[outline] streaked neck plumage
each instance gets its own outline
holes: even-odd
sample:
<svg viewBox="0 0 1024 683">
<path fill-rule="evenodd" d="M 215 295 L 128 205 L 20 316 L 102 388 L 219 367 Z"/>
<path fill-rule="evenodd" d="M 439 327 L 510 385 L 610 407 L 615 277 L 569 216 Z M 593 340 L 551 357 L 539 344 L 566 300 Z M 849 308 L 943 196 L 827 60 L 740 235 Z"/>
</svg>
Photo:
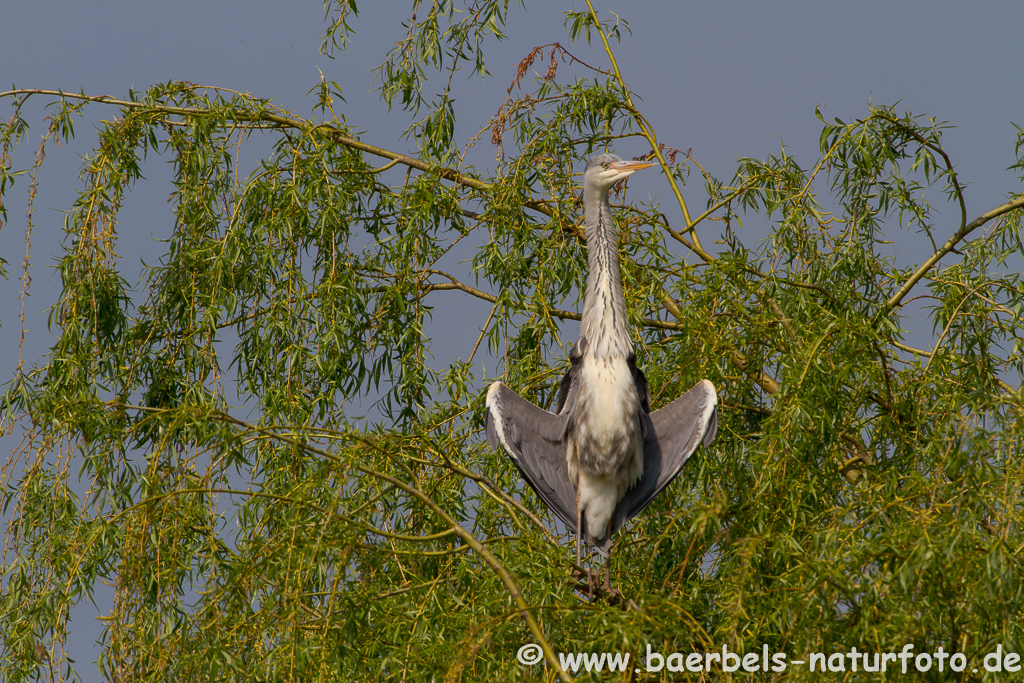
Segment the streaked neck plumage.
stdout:
<svg viewBox="0 0 1024 683">
<path fill-rule="evenodd" d="M 584 195 L 585 223 L 589 270 L 581 326 L 582 335 L 587 338 L 589 351 L 599 358 L 626 357 L 632 353 L 633 349 L 628 330 L 626 309 L 619 266 L 618 243 L 618 230 L 612 218 L 607 189 L 589 188 Z"/>
</svg>

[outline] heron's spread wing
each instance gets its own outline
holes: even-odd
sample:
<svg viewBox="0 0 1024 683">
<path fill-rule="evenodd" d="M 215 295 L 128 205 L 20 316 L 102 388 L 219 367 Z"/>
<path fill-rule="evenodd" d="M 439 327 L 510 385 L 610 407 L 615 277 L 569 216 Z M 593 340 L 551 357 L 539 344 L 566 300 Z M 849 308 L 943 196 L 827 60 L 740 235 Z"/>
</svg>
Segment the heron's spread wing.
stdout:
<svg viewBox="0 0 1024 683">
<path fill-rule="evenodd" d="M 500 444 L 509 455 L 528 483 L 546 504 L 569 528 L 572 533 L 576 532 L 575 516 L 575 488 L 569 478 L 566 458 L 568 413 L 557 415 L 542 409 L 524 399 L 501 382 L 495 382 L 489 389 L 486 400 L 487 410 L 486 427 L 489 442 L 494 449 Z"/>
<path fill-rule="evenodd" d="M 717 396 L 713 383 L 703 379 L 686 393 L 668 405 L 648 415 L 643 413 L 640 417 L 646 424 L 644 444 L 644 471 L 641 479 L 618 504 L 612 522 L 612 533 L 616 531 L 627 521 L 641 512 L 678 474 L 685 463 L 701 443 L 708 446 L 714 440 L 717 429 Z"/>
</svg>

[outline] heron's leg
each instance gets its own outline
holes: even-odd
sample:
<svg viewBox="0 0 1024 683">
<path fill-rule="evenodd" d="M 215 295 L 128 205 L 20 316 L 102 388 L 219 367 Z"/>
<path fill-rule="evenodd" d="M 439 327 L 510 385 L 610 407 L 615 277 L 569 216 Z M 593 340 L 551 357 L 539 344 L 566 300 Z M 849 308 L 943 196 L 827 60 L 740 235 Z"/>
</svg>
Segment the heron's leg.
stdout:
<svg viewBox="0 0 1024 683">
<path fill-rule="evenodd" d="M 578 477 L 577 484 L 576 500 L 577 524 L 576 557 L 577 566 L 581 564 L 582 528 L 582 511 L 579 505 L 580 492 L 579 481 Z M 593 577 L 588 567 L 585 571 L 587 580 L 588 590 L 588 600 L 593 600 Z"/>
<path fill-rule="evenodd" d="M 577 531 L 576 554 L 576 562 L 579 566 L 581 559 L 581 544 L 582 522 L 582 513 L 579 504 L 580 495 L 579 478 L 578 474 L 576 497 L 576 511 Z"/>
<path fill-rule="evenodd" d="M 607 593 L 611 592 L 610 568 L 611 562 L 611 548 L 609 548 L 608 555 L 606 559 L 605 572 L 605 579 L 604 588 Z M 606 534 L 611 535 L 612 523 L 610 520 L 606 529 Z"/>
<path fill-rule="evenodd" d="M 581 533 L 579 527 L 581 520 L 581 514 L 579 510 L 577 510 L 577 529 L 576 552 L 576 562 L 578 566 L 581 561 Z"/>
</svg>

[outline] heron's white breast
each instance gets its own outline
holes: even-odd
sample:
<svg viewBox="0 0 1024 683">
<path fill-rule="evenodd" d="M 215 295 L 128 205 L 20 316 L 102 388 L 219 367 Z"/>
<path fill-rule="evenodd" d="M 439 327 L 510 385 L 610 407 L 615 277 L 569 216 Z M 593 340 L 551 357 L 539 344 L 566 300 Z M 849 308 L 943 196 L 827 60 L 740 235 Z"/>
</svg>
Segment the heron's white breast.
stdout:
<svg viewBox="0 0 1024 683">
<path fill-rule="evenodd" d="M 636 430 L 636 413 L 637 407 L 636 390 L 631 372 L 624 358 L 591 357 L 585 358 L 581 368 L 581 394 L 586 394 L 580 397 L 585 405 L 586 417 L 579 426 L 581 437 L 599 451 L 606 451 L 621 443 L 624 438 L 628 440 Z"/>
</svg>

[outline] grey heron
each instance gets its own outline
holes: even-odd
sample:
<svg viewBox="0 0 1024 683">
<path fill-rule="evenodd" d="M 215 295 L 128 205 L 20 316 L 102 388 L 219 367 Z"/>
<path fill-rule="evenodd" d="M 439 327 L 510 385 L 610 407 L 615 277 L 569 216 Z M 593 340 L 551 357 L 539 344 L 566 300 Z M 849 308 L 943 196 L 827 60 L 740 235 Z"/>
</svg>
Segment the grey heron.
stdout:
<svg viewBox="0 0 1024 683">
<path fill-rule="evenodd" d="M 492 449 L 501 445 L 534 491 L 576 536 L 576 560 L 580 563 L 582 539 L 606 559 L 605 588 L 610 591 L 611 536 L 624 524 L 642 511 L 675 477 L 702 441 L 706 446 L 714 440 L 717 426 L 717 395 L 713 384 L 706 378 L 667 406 L 651 413 L 648 382 L 635 362 L 619 267 L 618 232 L 607 196 L 615 183 L 652 164 L 621 159 L 613 154 L 597 154 L 590 159 L 584 175 L 583 200 L 588 258 L 588 275 L 579 338 L 570 351 L 570 368 L 561 380 L 555 413 L 537 407 L 500 382 L 494 382 L 487 392 L 487 434 Z"/>
</svg>

